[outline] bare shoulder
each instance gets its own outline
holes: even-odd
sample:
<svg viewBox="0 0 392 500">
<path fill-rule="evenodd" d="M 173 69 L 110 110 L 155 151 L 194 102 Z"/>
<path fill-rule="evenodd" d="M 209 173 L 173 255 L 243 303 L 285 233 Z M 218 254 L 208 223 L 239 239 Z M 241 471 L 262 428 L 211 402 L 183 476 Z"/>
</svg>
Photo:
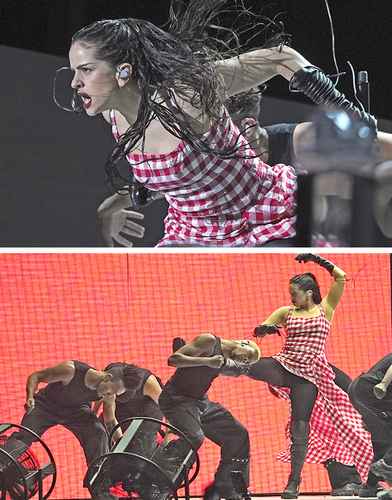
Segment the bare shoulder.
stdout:
<svg viewBox="0 0 392 500">
<path fill-rule="evenodd" d="M 292 308 L 292 306 L 290 306 L 286 305 L 288 306 L 283 306 L 278 309 L 277 312 L 282 319 L 282 320 L 286 320 L 287 317 L 289 313 Z"/>
<path fill-rule="evenodd" d="M 64 361 L 52 367 L 47 368 L 34 373 L 38 376 L 39 382 L 43 382 L 47 383 L 58 382 L 68 383 L 73 377 L 75 373 L 75 366 L 73 361 Z"/>
<path fill-rule="evenodd" d="M 67 369 L 74 370 L 75 368 L 75 364 L 73 360 L 68 360 L 63 363 L 65 368 L 69 368 Z"/>
<path fill-rule="evenodd" d="M 216 337 L 211 333 L 203 333 L 199 335 L 192 341 L 196 344 L 200 346 L 208 347 L 214 344 L 216 340 Z"/>
<path fill-rule="evenodd" d="M 111 123 L 110 114 L 110 110 L 106 110 L 102 112 L 102 116 L 106 122 L 110 124 Z"/>
<path fill-rule="evenodd" d="M 58 369 L 59 372 L 62 372 L 65 373 L 63 374 L 72 378 L 75 372 L 75 365 L 74 361 L 70 360 L 69 360 L 62 363 L 61 363 L 56 367 L 54 368 Z"/>
<path fill-rule="evenodd" d="M 314 123 L 312 122 L 302 122 L 297 124 L 294 130 L 294 137 L 300 137 L 305 133 L 312 129 L 314 127 Z"/>
<path fill-rule="evenodd" d="M 297 124 L 294 130 L 293 135 L 293 145 L 294 153 L 297 153 L 299 147 L 307 144 L 312 142 L 314 138 L 315 128 L 313 122 L 303 122 Z"/>
<path fill-rule="evenodd" d="M 74 361 L 70 360 L 68 360 L 60 363 L 48 369 L 53 371 L 71 374 L 72 373 L 73 374 L 75 370 L 75 365 Z"/>
</svg>

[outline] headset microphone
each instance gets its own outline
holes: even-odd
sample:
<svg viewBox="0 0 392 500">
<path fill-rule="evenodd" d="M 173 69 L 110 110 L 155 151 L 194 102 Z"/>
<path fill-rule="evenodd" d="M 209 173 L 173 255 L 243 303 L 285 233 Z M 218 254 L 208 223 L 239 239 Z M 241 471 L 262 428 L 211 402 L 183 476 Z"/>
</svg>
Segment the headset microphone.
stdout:
<svg viewBox="0 0 392 500">
<path fill-rule="evenodd" d="M 78 94 L 76 90 L 73 92 L 73 96 L 71 102 L 71 106 L 72 110 L 76 113 L 82 113 L 84 110 L 83 103 L 81 98 Z"/>
</svg>

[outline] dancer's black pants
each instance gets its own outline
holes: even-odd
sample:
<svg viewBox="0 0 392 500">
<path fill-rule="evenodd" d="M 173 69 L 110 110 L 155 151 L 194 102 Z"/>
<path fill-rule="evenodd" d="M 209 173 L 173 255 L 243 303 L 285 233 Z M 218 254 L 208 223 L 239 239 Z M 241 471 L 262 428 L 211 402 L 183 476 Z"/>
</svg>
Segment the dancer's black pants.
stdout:
<svg viewBox="0 0 392 500">
<path fill-rule="evenodd" d="M 108 452 L 108 440 L 106 431 L 104 426 L 93 412 L 87 408 L 74 411 L 65 410 L 61 416 L 61 409 L 57 408 L 51 408 L 49 403 L 44 405 L 40 400 L 36 400 L 34 409 L 29 414 L 25 414 L 21 422 L 22 425 L 30 429 L 40 436 L 47 430 L 52 427 L 57 425 L 61 425 L 71 431 L 78 440 L 84 452 L 87 465 L 89 465 L 98 457 Z M 29 446 L 36 440 L 33 435 L 23 430 L 19 430 L 11 435 L 4 448 L 10 451 L 19 447 L 20 441 Z"/>
<path fill-rule="evenodd" d="M 270 384 L 282 387 L 289 387 L 293 422 L 303 422 L 302 427 L 306 433 L 306 425 L 309 421 L 318 392 L 317 388 L 314 384 L 303 378 L 295 375 L 284 368 L 278 361 L 273 358 L 263 358 L 249 368 L 249 376 L 255 380 L 264 381 Z M 325 464 L 327 469 L 332 488 L 339 488 L 349 483 L 361 483 L 360 477 L 354 466 L 350 466 L 334 461 L 333 466 L 329 463 Z M 347 393 L 351 381 L 350 377 L 342 371 L 330 364 L 335 374 L 335 384 Z"/>
<path fill-rule="evenodd" d="M 236 420 L 230 412 L 218 403 L 212 402 L 206 398 L 199 400 L 181 396 L 164 390 L 159 401 L 161 410 L 170 423 L 183 432 L 189 439 L 196 449 L 200 447 L 206 437 L 221 447 L 221 460 L 215 475 L 215 487 L 221 496 L 227 498 L 236 498 L 236 493 L 232 482 L 231 471 L 241 469 L 247 487 L 249 483 L 249 451 L 250 447 L 248 431 L 240 422 Z"/>
<path fill-rule="evenodd" d="M 374 462 L 384 457 L 392 466 L 392 408 L 391 401 L 379 400 L 373 395 L 373 388 L 377 381 L 373 381 L 366 377 L 366 375 L 362 375 L 355 379 L 350 386 L 349 393 L 353 405 L 361 415 L 367 429 L 371 435 L 374 454 L 373 460 Z M 367 481 L 369 485 L 376 485 L 379 479 L 370 472 Z"/>
</svg>

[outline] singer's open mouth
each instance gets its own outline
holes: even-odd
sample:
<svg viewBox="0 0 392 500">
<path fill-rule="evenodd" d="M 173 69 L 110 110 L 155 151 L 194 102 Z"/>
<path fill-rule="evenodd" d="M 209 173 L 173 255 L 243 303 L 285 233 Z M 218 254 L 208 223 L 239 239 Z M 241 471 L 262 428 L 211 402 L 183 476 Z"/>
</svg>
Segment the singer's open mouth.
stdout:
<svg viewBox="0 0 392 500">
<path fill-rule="evenodd" d="M 80 93 L 78 93 L 78 94 L 81 99 L 83 103 L 84 108 L 86 109 L 90 107 L 92 100 L 92 99 L 89 95 Z"/>
</svg>

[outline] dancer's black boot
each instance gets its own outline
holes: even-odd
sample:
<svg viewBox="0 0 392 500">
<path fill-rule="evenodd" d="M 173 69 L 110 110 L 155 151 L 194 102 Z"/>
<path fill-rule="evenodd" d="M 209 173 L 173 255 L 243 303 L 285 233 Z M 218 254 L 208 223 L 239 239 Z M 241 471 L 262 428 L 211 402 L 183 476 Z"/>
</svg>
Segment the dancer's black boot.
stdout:
<svg viewBox="0 0 392 500">
<path fill-rule="evenodd" d="M 291 450 L 291 470 L 287 485 L 281 496 L 284 499 L 294 499 L 298 498 L 301 479 L 301 474 L 307 453 L 308 445 L 309 425 L 308 421 L 299 420 L 297 421 L 293 421 L 291 425 L 291 437 L 292 441 Z"/>
</svg>

